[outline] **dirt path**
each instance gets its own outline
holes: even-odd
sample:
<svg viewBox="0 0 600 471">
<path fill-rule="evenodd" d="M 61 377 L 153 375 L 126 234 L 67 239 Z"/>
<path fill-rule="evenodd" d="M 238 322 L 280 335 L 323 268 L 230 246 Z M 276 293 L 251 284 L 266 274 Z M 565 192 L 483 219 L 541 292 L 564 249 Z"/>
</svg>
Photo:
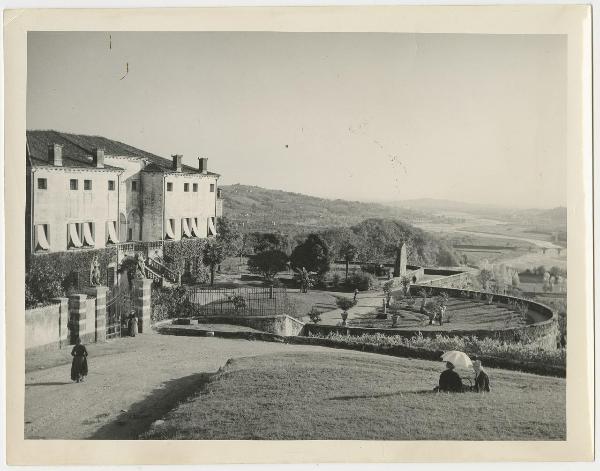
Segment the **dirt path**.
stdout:
<svg viewBox="0 0 600 471">
<path fill-rule="evenodd" d="M 90 374 L 84 383 L 77 384 L 70 381 L 70 364 L 49 367 L 29 365 L 30 371 L 26 373 L 25 402 L 25 437 L 33 439 L 134 439 L 152 423 L 200 388 L 208 373 L 216 372 L 230 358 L 234 358 L 293 351 L 323 351 L 327 348 L 214 338 L 165 336 L 153 333 L 138 336 L 134 339 L 123 339 L 111 344 L 89 346 L 90 357 L 89 362 Z M 64 352 L 55 355 L 55 364 L 64 362 Z"/>
</svg>

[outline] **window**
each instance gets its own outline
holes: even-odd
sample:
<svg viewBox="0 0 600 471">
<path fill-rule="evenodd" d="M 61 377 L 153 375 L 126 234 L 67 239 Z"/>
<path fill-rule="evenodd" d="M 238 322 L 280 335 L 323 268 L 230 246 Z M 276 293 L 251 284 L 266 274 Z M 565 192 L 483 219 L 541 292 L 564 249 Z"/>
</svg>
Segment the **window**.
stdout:
<svg viewBox="0 0 600 471">
<path fill-rule="evenodd" d="M 38 178 L 38 189 L 45 190 L 47 189 L 47 179 L 45 178 Z"/>
<path fill-rule="evenodd" d="M 184 183 L 184 192 L 189 192 L 189 183 Z"/>
<path fill-rule="evenodd" d="M 84 190 L 91 190 L 92 188 L 92 181 L 90 180 L 84 180 Z"/>
<path fill-rule="evenodd" d="M 131 189 L 133 192 L 137 192 L 138 190 L 138 182 L 136 181 L 132 181 L 131 184 Z"/>
<path fill-rule="evenodd" d="M 173 183 L 171 182 L 167 182 L 167 191 L 171 192 L 172 190 L 173 192 Z"/>
<path fill-rule="evenodd" d="M 110 191 L 114 191 L 115 189 L 115 181 L 113 180 L 108 180 L 108 190 Z"/>
<path fill-rule="evenodd" d="M 50 247 L 49 242 L 49 226 L 46 224 L 35 225 L 35 250 L 38 251 L 45 250 L 49 250 Z"/>
<path fill-rule="evenodd" d="M 198 192 L 198 185 L 199 184 L 195 183 L 193 185 L 193 192 Z"/>
<path fill-rule="evenodd" d="M 210 192 L 213 193 L 214 193 L 215 189 L 215 184 L 210 184 Z"/>
<path fill-rule="evenodd" d="M 134 240 L 133 239 L 133 228 L 128 228 L 127 240 L 130 241 Z"/>
<path fill-rule="evenodd" d="M 70 189 L 73 190 L 78 190 L 78 180 L 76 179 L 70 179 Z"/>
</svg>

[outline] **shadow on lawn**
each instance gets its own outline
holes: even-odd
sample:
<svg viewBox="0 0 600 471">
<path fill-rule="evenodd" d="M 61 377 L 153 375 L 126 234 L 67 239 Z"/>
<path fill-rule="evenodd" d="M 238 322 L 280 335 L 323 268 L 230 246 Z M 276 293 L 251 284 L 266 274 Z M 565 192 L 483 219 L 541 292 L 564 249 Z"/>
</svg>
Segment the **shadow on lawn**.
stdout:
<svg viewBox="0 0 600 471">
<path fill-rule="evenodd" d="M 123 412 L 113 421 L 99 428 L 89 439 L 103 440 L 131 440 L 138 439 L 140 435 L 148 430 L 153 422 L 163 417 L 182 402 L 201 391 L 215 373 L 200 373 L 176 379 L 163 383 L 162 387 L 156 389 L 141 401 L 132 405 L 129 410 Z"/>
<path fill-rule="evenodd" d="M 432 389 L 427 390 L 407 391 L 399 391 L 386 393 L 374 394 L 369 394 L 349 396 L 339 396 L 328 398 L 328 400 L 343 400 L 366 399 L 371 399 L 387 397 L 407 395 L 416 394 L 437 394 L 437 392 Z"/>
</svg>

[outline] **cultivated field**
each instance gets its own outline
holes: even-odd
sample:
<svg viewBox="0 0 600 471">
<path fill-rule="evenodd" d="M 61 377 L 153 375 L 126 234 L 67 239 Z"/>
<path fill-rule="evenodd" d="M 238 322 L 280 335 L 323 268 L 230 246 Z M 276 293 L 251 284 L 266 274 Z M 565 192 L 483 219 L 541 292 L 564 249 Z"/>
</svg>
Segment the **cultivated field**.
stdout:
<svg viewBox="0 0 600 471">
<path fill-rule="evenodd" d="M 442 363 L 351 352 L 305 353 L 267 355 L 230 361 L 221 372 L 211 377 L 197 393 L 168 414 L 160 424 L 153 427 L 142 437 L 148 439 L 330 439 L 349 440 L 366 439 L 389 440 L 560 440 L 565 439 L 565 379 L 489 369 L 492 392 L 487 394 L 466 393 L 462 394 L 433 393 L 432 389 L 443 367 Z"/>
</svg>

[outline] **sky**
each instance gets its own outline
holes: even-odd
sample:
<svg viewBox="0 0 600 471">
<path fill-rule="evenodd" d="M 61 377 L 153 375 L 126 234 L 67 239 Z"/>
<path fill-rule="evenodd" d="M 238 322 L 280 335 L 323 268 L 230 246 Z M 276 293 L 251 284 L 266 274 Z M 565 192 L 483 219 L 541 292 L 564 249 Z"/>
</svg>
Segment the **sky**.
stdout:
<svg viewBox="0 0 600 471">
<path fill-rule="evenodd" d="M 475 35 L 364 33 L 179 32 L 29 32 L 28 40 L 27 128 L 102 135 L 165 157 L 181 153 L 186 164 L 197 166 L 197 157 L 208 157 L 209 170 L 221 173 L 220 184 L 240 183 L 325 197 L 365 201 L 393 201 L 422 198 L 437 198 L 501 206 L 546 208 L 566 205 L 566 36 L 556 35 Z"/>
</svg>

